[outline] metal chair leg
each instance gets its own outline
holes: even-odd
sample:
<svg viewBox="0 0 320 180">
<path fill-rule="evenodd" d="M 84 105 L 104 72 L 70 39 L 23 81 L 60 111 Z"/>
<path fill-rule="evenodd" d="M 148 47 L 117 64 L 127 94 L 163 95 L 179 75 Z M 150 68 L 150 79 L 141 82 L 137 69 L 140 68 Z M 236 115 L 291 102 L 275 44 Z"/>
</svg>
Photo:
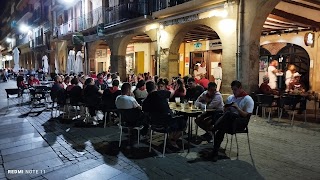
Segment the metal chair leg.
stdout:
<svg viewBox="0 0 320 180">
<path fill-rule="evenodd" d="M 151 152 L 151 150 L 152 138 L 153 130 L 150 130 L 150 137 L 149 148 L 149 152 Z"/>
<path fill-rule="evenodd" d="M 228 143 L 228 134 L 226 132 L 225 136 L 226 135 L 227 142 L 226 142 L 224 150 L 225 149 L 226 150 Z"/>
<path fill-rule="evenodd" d="M 304 116 L 305 122 L 303 123 L 307 123 L 306 114 L 306 109 L 304 112 Z"/>
<path fill-rule="evenodd" d="M 293 112 L 291 122 L 291 126 L 293 126 L 294 116 L 295 115 L 295 111 L 293 109 Z"/>
<path fill-rule="evenodd" d="M 272 121 L 271 120 L 271 109 L 270 107 L 268 118 L 268 122 Z"/>
<path fill-rule="evenodd" d="M 164 157 L 166 146 L 167 138 L 168 134 L 166 132 L 164 138 L 164 143 L 163 150 L 162 157 Z"/>
<path fill-rule="evenodd" d="M 231 135 L 231 141 L 229 153 L 229 157 L 231 157 L 231 153 L 232 145 L 233 135 Z"/>
<path fill-rule="evenodd" d="M 119 147 L 121 147 L 122 135 L 122 126 L 120 126 L 120 136 L 119 140 L 120 138 L 119 143 Z"/>
<path fill-rule="evenodd" d="M 140 129 L 137 129 L 138 133 L 137 131 L 138 135 L 138 147 L 140 144 Z"/>
<path fill-rule="evenodd" d="M 104 128 L 106 128 L 106 121 L 108 113 L 109 112 L 105 112 L 104 117 Z"/>
<path fill-rule="evenodd" d="M 258 113 L 259 106 L 257 106 L 256 111 L 256 117 Z"/>
<path fill-rule="evenodd" d="M 236 133 L 235 136 L 237 147 L 237 158 L 238 160 L 239 153 L 239 149 Z"/>
</svg>

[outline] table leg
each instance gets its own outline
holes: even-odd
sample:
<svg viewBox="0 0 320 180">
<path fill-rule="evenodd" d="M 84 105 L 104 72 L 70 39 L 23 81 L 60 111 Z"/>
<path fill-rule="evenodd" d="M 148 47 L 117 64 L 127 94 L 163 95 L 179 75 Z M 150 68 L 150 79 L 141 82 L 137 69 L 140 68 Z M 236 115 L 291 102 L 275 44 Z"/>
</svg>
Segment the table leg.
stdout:
<svg viewBox="0 0 320 180">
<path fill-rule="evenodd" d="M 188 123 L 189 121 L 188 128 L 188 154 L 190 151 L 190 145 L 192 130 L 192 126 L 191 128 L 192 124 L 192 120 L 191 117 L 188 117 Z"/>
</svg>

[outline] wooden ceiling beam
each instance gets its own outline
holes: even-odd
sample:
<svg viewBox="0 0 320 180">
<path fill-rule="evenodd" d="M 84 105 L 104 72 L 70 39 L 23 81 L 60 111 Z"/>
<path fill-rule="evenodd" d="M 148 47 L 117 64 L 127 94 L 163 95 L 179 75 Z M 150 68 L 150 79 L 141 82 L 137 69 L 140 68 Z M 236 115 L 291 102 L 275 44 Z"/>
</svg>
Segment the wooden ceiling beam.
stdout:
<svg viewBox="0 0 320 180">
<path fill-rule="evenodd" d="M 312 4 L 319 5 L 320 7 L 320 2 L 315 0 L 304 0 L 304 1 Z"/>
<path fill-rule="evenodd" d="M 320 23 L 313 20 L 308 19 L 300 16 L 283 11 L 278 9 L 274 9 L 270 15 L 268 15 L 272 18 L 277 19 L 282 21 L 286 21 L 294 23 L 297 25 L 302 26 L 316 27 L 320 27 Z"/>
<path fill-rule="evenodd" d="M 305 7 L 306 8 L 315 10 L 320 11 L 320 8 L 313 6 L 309 5 L 294 1 L 290 0 L 281 0 L 284 2 L 295 5 Z"/>
</svg>

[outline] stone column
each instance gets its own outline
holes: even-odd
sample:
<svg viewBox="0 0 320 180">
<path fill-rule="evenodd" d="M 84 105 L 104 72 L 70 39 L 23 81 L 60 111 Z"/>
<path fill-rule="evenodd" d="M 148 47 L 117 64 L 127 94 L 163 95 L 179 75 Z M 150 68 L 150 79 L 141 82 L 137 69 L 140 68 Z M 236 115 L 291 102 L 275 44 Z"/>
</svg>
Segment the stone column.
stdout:
<svg viewBox="0 0 320 180">
<path fill-rule="evenodd" d="M 170 78 L 167 76 L 169 75 L 168 66 L 169 62 L 168 60 L 169 54 L 168 50 L 161 50 L 160 53 L 159 68 L 160 73 L 160 77 L 166 78 Z"/>
<path fill-rule="evenodd" d="M 113 73 L 118 72 L 120 76 L 121 81 L 126 81 L 126 60 L 124 55 L 111 55 L 110 61 L 111 67 L 111 73 Z"/>
</svg>

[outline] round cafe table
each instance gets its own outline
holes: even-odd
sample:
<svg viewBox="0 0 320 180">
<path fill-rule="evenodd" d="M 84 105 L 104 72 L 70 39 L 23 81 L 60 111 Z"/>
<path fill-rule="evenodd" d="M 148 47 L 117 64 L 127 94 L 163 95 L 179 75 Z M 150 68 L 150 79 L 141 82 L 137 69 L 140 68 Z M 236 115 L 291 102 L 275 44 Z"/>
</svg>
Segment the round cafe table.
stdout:
<svg viewBox="0 0 320 180">
<path fill-rule="evenodd" d="M 185 104 L 181 103 L 180 106 L 176 106 L 178 105 L 174 102 L 169 102 L 169 106 L 172 111 L 175 111 L 185 115 L 188 117 L 188 154 L 190 151 L 190 144 L 192 136 L 192 130 L 193 122 L 193 118 L 195 118 L 197 117 L 204 112 L 208 112 L 210 111 L 212 112 L 216 110 L 214 109 L 208 109 L 205 111 L 194 107 L 194 105 L 190 108 L 188 104 Z"/>
</svg>

